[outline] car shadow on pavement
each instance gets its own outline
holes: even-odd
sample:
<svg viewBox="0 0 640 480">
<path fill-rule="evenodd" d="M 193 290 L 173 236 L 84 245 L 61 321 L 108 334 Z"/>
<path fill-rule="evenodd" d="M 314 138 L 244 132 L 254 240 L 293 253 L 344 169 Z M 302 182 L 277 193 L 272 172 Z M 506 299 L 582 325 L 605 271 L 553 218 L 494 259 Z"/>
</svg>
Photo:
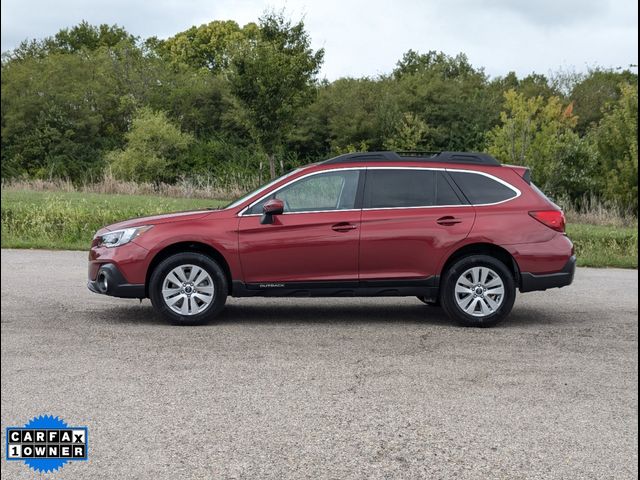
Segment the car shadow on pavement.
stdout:
<svg viewBox="0 0 640 480">
<path fill-rule="evenodd" d="M 323 305 L 309 304 L 302 301 L 294 304 L 266 303 L 262 302 L 258 305 L 239 302 L 227 305 L 218 318 L 207 325 L 212 326 L 227 324 L 263 324 L 270 325 L 283 324 L 396 324 L 400 323 L 411 324 L 425 324 L 447 326 L 458 326 L 456 322 L 450 319 L 441 308 L 427 306 L 420 304 L 391 304 L 387 305 L 373 304 L 346 305 L 336 304 Z M 152 308 L 148 301 L 142 304 L 120 305 L 92 311 L 92 318 L 97 321 L 110 324 L 153 325 L 167 325 L 166 320 Z M 570 317 L 543 310 L 521 307 L 516 309 L 496 328 L 527 328 L 532 326 L 565 324 L 571 321 Z"/>
<path fill-rule="evenodd" d="M 342 305 L 336 304 L 323 306 L 298 304 L 265 306 L 236 304 L 227 306 L 225 310 L 218 319 L 218 323 L 277 324 L 367 324 L 376 323 L 380 324 L 389 323 L 425 324 L 424 323 L 445 325 L 454 324 L 447 316 L 442 309 L 430 307 L 421 304 L 413 305 L 391 305 L 387 306 L 373 305 Z"/>
<path fill-rule="evenodd" d="M 212 326 L 223 324 L 350 324 L 390 323 L 454 325 L 441 308 L 428 307 L 422 304 L 412 305 L 391 305 L 387 306 L 373 305 L 333 305 L 327 306 L 309 305 L 303 302 L 295 304 L 251 305 L 238 303 L 227 305 L 218 318 L 208 324 Z M 97 309 L 92 312 L 92 319 L 98 322 L 113 324 L 148 324 L 167 325 L 166 320 L 147 303 L 139 305 L 120 305 L 102 309 Z"/>
</svg>

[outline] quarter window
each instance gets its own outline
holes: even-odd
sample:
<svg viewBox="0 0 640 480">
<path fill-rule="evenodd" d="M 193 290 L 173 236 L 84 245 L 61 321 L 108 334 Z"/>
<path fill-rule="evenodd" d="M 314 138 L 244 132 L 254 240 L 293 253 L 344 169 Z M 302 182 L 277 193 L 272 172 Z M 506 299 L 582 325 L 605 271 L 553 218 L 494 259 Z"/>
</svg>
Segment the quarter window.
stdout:
<svg viewBox="0 0 640 480">
<path fill-rule="evenodd" d="M 273 198 L 277 198 L 283 201 L 285 206 L 284 212 L 293 213 L 353 209 L 355 206 L 359 175 L 359 170 L 346 170 L 323 173 L 309 176 L 284 187 L 265 198 L 247 210 L 246 214 L 261 214 L 264 203 Z"/>
<path fill-rule="evenodd" d="M 452 178 L 470 202 L 477 205 L 484 204 L 489 204 L 501 202 L 508 200 L 517 196 L 517 192 L 511 188 L 489 177 L 479 174 L 463 172 L 455 172 L 449 171 Z"/>
</svg>

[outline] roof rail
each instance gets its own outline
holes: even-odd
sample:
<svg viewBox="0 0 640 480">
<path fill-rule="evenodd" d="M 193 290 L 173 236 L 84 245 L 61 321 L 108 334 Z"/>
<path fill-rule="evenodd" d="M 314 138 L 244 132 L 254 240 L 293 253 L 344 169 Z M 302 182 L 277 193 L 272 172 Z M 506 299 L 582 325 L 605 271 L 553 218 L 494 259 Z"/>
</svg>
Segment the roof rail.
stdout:
<svg viewBox="0 0 640 480">
<path fill-rule="evenodd" d="M 435 155 L 437 155 L 441 153 L 440 151 L 396 151 L 396 153 L 402 157 L 431 157 Z"/>
<path fill-rule="evenodd" d="M 461 164 L 473 164 L 493 166 L 501 166 L 500 162 L 490 155 L 485 153 L 467 152 L 453 152 L 449 151 L 435 152 L 421 152 L 415 151 L 404 152 L 380 151 L 378 152 L 364 152 L 348 153 L 326 160 L 321 164 L 330 164 L 370 162 L 408 161 L 431 162 Z"/>
<path fill-rule="evenodd" d="M 399 161 L 403 158 L 395 152 L 387 151 L 381 151 L 379 152 L 362 152 L 346 153 L 322 162 L 322 164 L 332 164 L 341 163 L 379 161 L 383 162 L 386 161 Z"/>
</svg>

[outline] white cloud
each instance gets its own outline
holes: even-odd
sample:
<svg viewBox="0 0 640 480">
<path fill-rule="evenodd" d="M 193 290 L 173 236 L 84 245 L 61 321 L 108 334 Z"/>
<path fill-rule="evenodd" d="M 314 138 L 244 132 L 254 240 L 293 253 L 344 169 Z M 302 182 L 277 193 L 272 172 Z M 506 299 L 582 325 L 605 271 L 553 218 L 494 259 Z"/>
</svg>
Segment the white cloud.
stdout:
<svg viewBox="0 0 640 480">
<path fill-rule="evenodd" d="M 322 75 L 332 79 L 342 76 L 370 76 L 389 72 L 405 50 L 441 50 L 449 54 L 465 52 L 475 66 L 483 66 L 490 75 L 502 75 L 513 69 L 522 76 L 532 72 L 545 73 L 559 68 L 583 70 L 588 66 L 619 67 L 637 63 L 638 51 L 637 2 L 629 0 L 409 0 L 384 1 L 308 0 L 221 0 L 214 2 L 206 0 L 159 0 L 152 2 L 125 0 L 95 1 L 63 0 L 53 3 L 43 0 L 7 0 L 2 2 L 2 51 L 14 47 L 23 39 L 51 35 L 61 28 L 73 25 L 84 19 L 92 23 L 117 23 L 136 35 L 166 37 L 192 26 L 216 19 L 233 19 L 242 24 L 256 20 L 266 8 L 286 8 L 287 14 L 295 18 L 303 16 L 316 48 L 324 47 L 326 51 Z"/>
</svg>

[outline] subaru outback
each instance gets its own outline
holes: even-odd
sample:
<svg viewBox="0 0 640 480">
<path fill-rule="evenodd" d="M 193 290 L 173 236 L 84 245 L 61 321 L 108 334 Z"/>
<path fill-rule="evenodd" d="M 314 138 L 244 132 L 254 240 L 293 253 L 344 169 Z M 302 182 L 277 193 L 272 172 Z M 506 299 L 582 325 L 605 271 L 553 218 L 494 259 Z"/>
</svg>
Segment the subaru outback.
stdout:
<svg viewBox="0 0 640 480">
<path fill-rule="evenodd" d="M 174 324 L 191 325 L 208 322 L 222 312 L 227 297 L 342 296 L 415 296 L 428 305 L 440 305 L 449 316 L 465 326 L 493 326 L 510 314 L 518 291 L 527 292 L 571 285 L 575 269 L 574 244 L 566 237 L 564 213 L 533 184 L 528 168 L 501 164 L 488 154 L 455 152 L 423 153 L 370 152 L 346 154 L 292 171 L 219 210 L 191 211 L 129 220 L 104 227 L 95 234 L 89 254 L 89 289 L 96 293 L 127 298 L 149 298 L 155 309 Z"/>
</svg>

